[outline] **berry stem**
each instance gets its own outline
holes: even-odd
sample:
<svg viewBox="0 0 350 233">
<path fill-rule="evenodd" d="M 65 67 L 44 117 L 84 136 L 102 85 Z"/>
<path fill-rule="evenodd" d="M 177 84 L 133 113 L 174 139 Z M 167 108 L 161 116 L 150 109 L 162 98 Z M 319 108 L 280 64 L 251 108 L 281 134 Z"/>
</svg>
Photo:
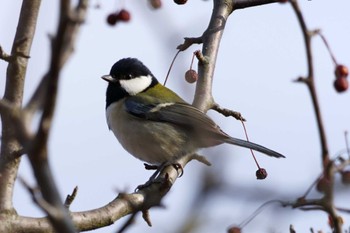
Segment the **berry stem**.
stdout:
<svg viewBox="0 0 350 233">
<path fill-rule="evenodd" d="M 337 65 L 338 64 L 334 55 L 334 54 L 331 49 L 327 40 L 323 34 L 322 34 L 320 30 L 319 30 L 315 32 L 318 34 L 316 35 L 319 35 L 326 47 L 335 65 Z"/>
<path fill-rule="evenodd" d="M 251 149 L 250 149 L 252 156 L 259 170 L 260 169 L 262 168 L 260 167 L 258 162 L 256 158 L 253 150 Z M 240 120 L 242 124 L 244 130 L 245 136 L 247 141 L 249 142 L 248 134 L 244 123 L 242 120 Z"/>
<path fill-rule="evenodd" d="M 349 157 L 350 160 L 350 149 L 348 139 L 348 131 L 345 131 L 344 134 L 346 147 L 346 151 Z"/>
<path fill-rule="evenodd" d="M 163 85 L 165 86 L 169 76 L 171 70 L 175 61 L 175 60 L 180 52 L 182 51 L 178 50 L 173 59 L 170 66 L 168 71 Z"/>
<path fill-rule="evenodd" d="M 193 52 L 192 58 L 190 66 L 190 70 L 192 70 L 192 67 L 194 60 L 195 55 L 197 51 Z"/>
<path fill-rule="evenodd" d="M 263 211 L 263 209 L 267 207 L 269 205 L 277 203 L 281 204 L 283 203 L 279 200 L 272 200 L 268 201 L 259 206 L 252 214 L 238 225 L 241 228 L 245 227 L 248 223 L 252 221 L 259 213 Z"/>
</svg>

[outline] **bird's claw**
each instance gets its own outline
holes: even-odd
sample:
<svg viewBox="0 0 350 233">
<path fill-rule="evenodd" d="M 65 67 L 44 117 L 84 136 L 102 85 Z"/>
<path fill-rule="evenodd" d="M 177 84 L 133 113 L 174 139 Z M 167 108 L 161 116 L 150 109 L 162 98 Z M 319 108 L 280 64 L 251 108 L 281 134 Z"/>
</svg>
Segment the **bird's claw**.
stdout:
<svg viewBox="0 0 350 233">
<path fill-rule="evenodd" d="M 149 180 L 145 183 L 141 185 L 138 185 L 134 192 L 136 192 L 149 186 L 154 183 L 162 183 L 162 180 L 164 179 L 157 179 L 162 170 L 167 166 L 170 165 L 178 172 L 178 177 L 182 177 L 184 173 L 184 170 L 181 164 L 177 163 L 172 163 L 164 162 L 163 164 L 157 165 L 148 164 L 144 163 L 145 169 L 148 170 L 156 170 L 152 175 Z"/>
</svg>

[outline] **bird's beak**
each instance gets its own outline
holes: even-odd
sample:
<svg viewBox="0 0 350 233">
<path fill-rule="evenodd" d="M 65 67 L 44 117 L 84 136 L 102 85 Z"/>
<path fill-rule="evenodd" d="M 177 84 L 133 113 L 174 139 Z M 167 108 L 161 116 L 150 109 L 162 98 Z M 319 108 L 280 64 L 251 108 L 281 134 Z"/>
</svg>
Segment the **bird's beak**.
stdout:
<svg viewBox="0 0 350 233">
<path fill-rule="evenodd" d="M 115 83 L 116 82 L 116 78 L 115 80 L 111 75 L 103 75 L 101 78 L 106 81 L 111 83 Z"/>
</svg>

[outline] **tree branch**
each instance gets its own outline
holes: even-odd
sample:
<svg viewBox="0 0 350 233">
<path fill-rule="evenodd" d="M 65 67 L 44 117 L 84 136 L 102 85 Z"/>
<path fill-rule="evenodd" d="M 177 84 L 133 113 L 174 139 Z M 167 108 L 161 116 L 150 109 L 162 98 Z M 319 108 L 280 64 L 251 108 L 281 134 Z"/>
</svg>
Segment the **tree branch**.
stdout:
<svg viewBox="0 0 350 233">
<path fill-rule="evenodd" d="M 224 0 L 213 1 L 214 4 L 211 18 L 208 27 L 201 37 L 203 44 L 202 49 L 202 53 L 205 58 L 206 62 L 198 62 L 198 73 L 199 77 L 196 86 L 195 97 L 194 95 L 193 105 L 201 110 L 205 112 L 211 108 L 214 103 L 212 93 L 212 84 L 216 60 L 221 39 L 226 23 L 227 18 L 233 10 L 233 2 L 229 3 Z"/>
<path fill-rule="evenodd" d="M 10 55 L 6 53 L 5 52 L 1 46 L 0 47 L 0 59 L 5 60 L 3 61 L 11 62 L 13 59 L 14 58 Z"/>
<path fill-rule="evenodd" d="M 275 3 L 279 1 L 277 0 L 233 0 L 234 8 L 234 10 L 243 9 L 245 8 L 258 6 L 268 4 Z"/>
<path fill-rule="evenodd" d="M 7 59 L 9 63 L 7 69 L 5 91 L 3 99 L 16 108 L 20 108 L 22 104 L 24 84 L 24 81 L 28 62 L 28 53 L 29 55 L 35 31 L 36 23 L 41 1 L 39 0 L 24 0 L 22 4 L 21 10 L 16 32 L 11 51 L 11 59 Z M 12 155 L 23 148 L 18 141 L 17 136 L 17 127 L 12 118 L 13 115 L 9 112 L 3 111 L 1 114 L 2 125 L 7 127 L 2 127 L 1 140 L 0 165 L 0 212 L 14 212 L 12 201 L 14 183 L 17 176 L 17 172 L 20 161 L 19 156 L 14 156 Z M 27 55 L 27 56 L 12 56 L 18 54 Z"/>
<path fill-rule="evenodd" d="M 161 173 L 157 179 L 158 182 L 154 182 L 150 185 L 136 192 L 129 194 L 119 194 L 118 197 L 103 207 L 87 211 L 77 212 L 71 212 L 70 214 L 73 220 L 74 224 L 78 231 L 87 231 L 111 225 L 112 224 L 119 219 L 127 215 L 140 211 L 148 210 L 152 207 L 161 205 L 162 198 L 167 194 L 178 177 L 178 171 L 172 166 L 167 166 Z M 48 218 L 32 218 L 17 216 L 16 218 L 12 218 L 0 225 L 0 232 L 9 232 L 10 228 L 12 232 L 41 233 L 53 232 L 53 228 L 48 222 Z M 190 155 L 183 157 L 176 162 L 183 167 L 185 167 L 187 163 L 193 159 L 197 160 L 201 156 L 195 155 Z"/>
<path fill-rule="evenodd" d="M 35 137 L 30 145 L 28 149 L 28 155 L 37 181 L 44 199 L 51 207 L 55 209 L 55 215 L 48 216 L 54 228 L 58 232 L 75 232 L 75 227 L 65 207 L 62 202 L 51 171 L 48 161 L 47 145 L 52 121 L 55 109 L 59 78 L 61 69 L 73 51 L 73 47 L 78 30 L 86 14 L 88 0 L 81 0 L 75 10 L 71 10 L 71 2 L 68 0 L 61 0 L 59 22 L 56 35 L 52 40 L 51 55 L 51 61 L 49 69 L 36 90 L 28 105 L 32 107 L 25 108 L 33 112 L 40 109 L 42 105 L 43 111 Z M 37 106 L 37 109 L 32 106 Z"/>
<path fill-rule="evenodd" d="M 306 84 L 310 93 L 311 97 L 316 118 L 321 146 L 321 155 L 324 169 L 329 161 L 329 154 L 326 136 L 323 122 L 319 103 L 315 86 L 314 76 L 313 61 L 312 50 L 311 45 L 311 41 L 313 33 L 307 28 L 306 24 L 298 3 L 296 0 L 291 0 L 290 2 L 295 12 L 302 31 L 303 36 L 305 45 L 307 61 L 308 65 L 308 73 L 306 78 L 299 78 L 298 81 L 301 81 Z"/>
</svg>

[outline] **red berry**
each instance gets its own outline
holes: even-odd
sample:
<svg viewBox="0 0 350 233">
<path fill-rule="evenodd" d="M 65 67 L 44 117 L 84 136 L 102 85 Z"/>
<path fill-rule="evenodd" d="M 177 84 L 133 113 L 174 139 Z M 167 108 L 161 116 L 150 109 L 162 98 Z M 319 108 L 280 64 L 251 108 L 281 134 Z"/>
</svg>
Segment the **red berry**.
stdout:
<svg viewBox="0 0 350 233">
<path fill-rule="evenodd" d="M 337 65 L 335 70 L 335 74 L 337 78 L 345 77 L 346 78 L 348 76 L 349 72 L 348 68 L 344 65 Z"/>
<path fill-rule="evenodd" d="M 107 18 L 107 23 L 110 25 L 115 25 L 118 20 L 118 14 L 114 13 L 112 13 L 108 15 Z"/>
<path fill-rule="evenodd" d="M 265 179 L 267 176 L 268 175 L 266 170 L 264 168 L 260 168 L 256 171 L 256 175 L 257 179 Z"/>
<path fill-rule="evenodd" d="M 324 193 L 330 190 L 331 183 L 329 179 L 325 177 L 322 177 L 317 183 L 316 188 L 319 192 Z"/>
<path fill-rule="evenodd" d="M 236 226 L 234 227 L 232 227 L 228 229 L 228 233 L 241 233 L 241 228 L 240 228 Z"/>
<path fill-rule="evenodd" d="M 335 223 L 333 218 L 331 217 L 333 216 L 328 215 L 328 223 L 331 228 L 334 229 L 335 225 L 334 227 L 335 224 L 333 223 Z M 341 226 L 344 222 L 343 218 L 340 216 L 336 216 L 338 223 L 340 223 Z"/>
<path fill-rule="evenodd" d="M 341 78 L 336 78 L 334 82 L 334 88 L 335 88 L 337 92 L 343 92 L 347 90 L 349 86 L 349 84 L 347 78 L 343 77 L 339 77 Z"/>
<path fill-rule="evenodd" d="M 328 222 L 329 226 L 333 229 L 334 227 L 334 223 L 333 219 L 329 214 L 328 216 Z"/>
<path fill-rule="evenodd" d="M 345 184 L 349 185 L 350 183 L 350 170 L 348 171 L 343 171 L 341 174 L 341 179 L 343 184 Z"/>
<path fill-rule="evenodd" d="M 186 81 L 189 83 L 193 83 L 197 81 L 198 79 L 198 75 L 196 71 L 191 69 L 187 71 L 186 70 L 185 77 Z"/>
<path fill-rule="evenodd" d="M 188 1 L 186 0 L 174 0 L 175 3 L 179 5 L 182 5 L 186 3 Z"/>
<path fill-rule="evenodd" d="M 124 9 L 123 9 L 116 15 L 118 15 L 118 19 L 122 21 L 127 22 L 130 20 L 131 16 L 129 12 L 130 11 L 128 11 Z"/>
<path fill-rule="evenodd" d="M 149 1 L 151 5 L 154 9 L 159 9 L 162 5 L 162 4 L 161 0 L 149 0 Z"/>
</svg>

